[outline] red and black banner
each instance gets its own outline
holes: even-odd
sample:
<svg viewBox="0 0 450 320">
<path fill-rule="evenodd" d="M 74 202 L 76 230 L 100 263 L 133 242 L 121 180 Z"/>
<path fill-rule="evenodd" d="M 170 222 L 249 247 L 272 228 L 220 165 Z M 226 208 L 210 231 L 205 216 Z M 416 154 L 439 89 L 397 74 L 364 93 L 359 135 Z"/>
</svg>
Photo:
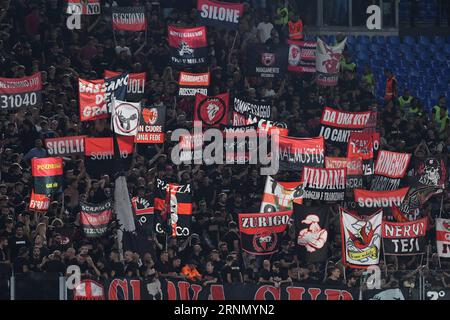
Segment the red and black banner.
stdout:
<svg viewBox="0 0 450 320">
<path fill-rule="evenodd" d="M 53 138 L 45 139 L 45 146 L 47 150 L 48 155 L 53 156 L 68 156 L 84 154 L 84 140 L 86 136 L 65 136 L 67 137 Z"/>
<path fill-rule="evenodd" d="M 126 101 L 135 102 L 139 102 L 144 96 L 145 90 L 146 76 L 146 72 L 140 73 L 129 73 L 128 84 L 126 94 Z M 108 70 L 104 70 L 104 78 L 111 78 L 116 77 L 121 75 L 123 73 Z"/>
<path fill-rule="evenodd" d="M 50 199 L 48 195 L 44 194 L 38 194 L 33 191 L 35 190 L 32 190 L 30 198 L 29 209 L 29 210 L 33 211 L 42 212 L 47 212 L 48 209 L 50 204 Z"/>
<path fill-rule="evenodd" d="M 152 235 L 155 229 L 154 226 L 154 208 L 152 204 L 148 200 L 141 197 L 132 197 L 131 201 L 135 218 L 135 222 L 137 233 L 140 233 L 147 237 Z"/>
<path fill-rule="evenodd" d="M 98 282 L 90 280 L 82 280 L 76 289 L 68 292 L 69 299 L 80 300 L 168 300 L 172 301 L 235 300 L 262 301 L 289 300 L 358 300 L 359 294 L 359 288 L 350 288 L 342 286 L 307 284 L 294 282 L 282 283 L 277 287 L 273 284 L 257 283 L 210 284 L 204 285 L 184 279 L 168 277 L 159 277 L 157 282 L 150 282 L 139 279 L 127 278 L 115 278 Z M 262 314 L 269 314 L 273 307 L 269 304 L 261 304 L 253 307 L 258 307 L 258 312 Z M 242 305 L 240 310 L 250 310 L 246 305 Z"/>
<path fill-rule="evenodd" d="M 309 167 L 303 167 L 302 177 L 304 192 L 303 199 L 307 199 L 325 201 L 344 201 L 346 186 L 347 169 L 329 169 Z"/>
<path fill-rule="evenodd" d="M 145 7 L 112 7 L 112 24 L 113 30 L 134 31 L 141 31 L 146 30 L 147 25 Z"/>
<path fill-rule="evenodd" d="M 271 176 L 267 176 L 267 178 L 263 195 L 260 210 L 260 212 L 275 212 L 292 210 L 294 202 L 301 204 L 302 202 L 303 191 L 302 182 L 298 181 L 290 182 L 278 181 L 274 180 Z"/>
<path fill-rule="evenodd" d="M 33 107 L 41 105 L 42 101 L 41 91 L 42 89 L 41 73 L 38 72 L 30 76 L 19 78 L 0 78 L 0 110 L 14 110 L 23 107 Z"/>
<path fill-rule="evenodd" d="M 206 26 L 210 26 L 232 30 L 238 29 L 239 25 L 239 19 L 243 16 L 244 12 L 244 5 L 239 3 L 234 3 L 224 2 L 213 0 L 197 0 L 197 9 L 199 14 L 199 18 L 202 24 Z"/>
<path fill-rule="evenodd" d="M 305 206 L 295 203 L 294 204 L 294 219 L 296 243 L 301 250 L 302 258 L 308 263 L 322 262 L 327 260 L 329 255 L 328 241 L 329 237 L 329 219 L 330 211 L 328 206 L 314 207 Z"/>
<path fill-rule="evenodd" d="M 257 123 L 262 119 L 268 120 L 271 116 L 271 105 L 265 102 L 259 101 L 246 101 L 240 98 L 235 97 L 234 101 L 233 118 L 232 122 L 233 126 L 244 126 L 253 124 Z"/>
<path fill-rule="evenodd" d="M 340 169 L 347 168 L 347 180 L 346 185 L 347 189 L 352 190 L 356 188 L 363 188 L 363 181 L 362 177 L 363 171 L 362 161 L 361 158 L 355 158 L 335 157 L 331 157 L 325 156 L 325 169 Z"/>
<path fill-rule="evenodd" d="M 112 212 L 113 204 L 111 200 L 108 200 L 100 204 L 92 204 L 80 202 L 81 211 L 80 209 L 80 221 L 84 234 L 89 238 L 94 238 L 103 236 L 107 231 L 109 224 L 112 219 Z"/>
<path fill-rule="evenodd" d="M 164 127 L 166 115 L 166 106 L 159 106 L 155 107 L 142 108 L 141 112 L 140 121 L 138 128 L 138 132 L 135 138 L 135 143 L 158 144 L 164 143 L 165 138 L 165 134 Z"/>
<path fill-rule="evenodd" d="M 408 167 L 411 158 L 411 154 L 405 153 L 400 153 L 383 150 L 378 153 L 378 156 L 375 165 L 375 169 L 374 171 L 375 175 L 372 181 L 371 190 L 394 190 L 399 188 L 400 182 L 404 176 Z"/>
<path fill-rule="evenodd" d="M 182 185 L 173 184 L 157 178 L 156 181 L 154 201 L 155 221 L 155 231 L 159 234 L 165 233 L 170 235 L 186 237 L 191 235 L 190 224 L 192 213 L 192 199 L 191 186 L 190 184 Z"/>
<path fill-rule="evenodd" d="M 419 220 L 408 222 L 392 222 L 382 221 L 382 233 L 384 253 L 386 255 L 412 255 L 423 254 L 425 253 L 427 224 L 427 217 Z"/>
<path fill-rule="evenodd" d="M 287 70 L 292 72 L 303 73 L 316 73 L 316 47 L 317 43 L 313 41 L 298 41 L 288 40 L 287 42 L 289 45 L 288 61 L 288 65 Z"/>
<path fill-rule="evenodd" d="M 323 136 L 326 141 L 335 144 L 344 144 L 348 143 L 351 131 L 362 131 L 365 127 L 371 113 L 370 111 L 362 112 L 346 112 L 334 109 L 329 107 L 325 107 L 322 114 L 320 136 Z"/>
<path fill-rule="evenodd" d="M 208 93 L 208 88 L 210 84 L 210 72 L 204 73 L 198 73 L 180 72 L 178 84 L 179 84 L 179 89 L 178 96 L 194 96 L 198 93 L 205 95 L 209 94 Z"/>
<path fill-rule="evenodd" d="M 309 138 L 297 138 L 285 136 L 279 136 L 279 156 L 280 164 L 279 166 L 280 170 L 295 171 L 301 170 L 304 166 L 315 167 L 324 167 L 324 141 L 323 137 Z"/>
<path fill-rule="evenodd" d="M 286 211 L 282 212 L 254 213 L 245 213 L 239 214 L 239 226 L 241 237 L 241 241 L 242 249 L 250 254 L 259 255 L 270 255 L 278 251 L 282 236 L 289 224 L 292 213 L 292 211 Z"/>
<path fill-rule="evenodd" d="M 61 191 L 62 190 L 63 176 L 63 163 L 62 158 L 56 157 L 50 157 L 46 158 L 33 158 L 31 161 L 32 171 L 32 175 L 34 178 L 34 189 L 37 194 L 44 194 L 46 195 Z"/>
<path fill-rule="evenodd" d="M 85 157 L 86 169 L 91 176 L 99 177 L 103 174 L 109 174 L 113 173 L 118 169 L 114 167 L 115 163 L 114 156 L 115 155 L 113 137 L 100 137 L 98 138 L 85 138 Z M 134 150 L 134 136 L 117 136 L 117 138 L 120 154 L 120 162 L 123 168 L 127 168 L 131 163 L 132 157 Z"/>
<path fill-rule="evenodd" d="M 380 145 L 380 134 L 375 132 L 351 132 L 350 137 L 348 142 L 347 153 L 347 157 L 360 157 L 363 162 L 363 173 L 366 177 L 366 175 L 373 175 L 374 171 L 374 158 L 376 153 L 379 149 Z"/>
<path fill-rule="evenodd" d="M 186 66 L 205 65 L 208 61 L 208 46 L 206 32 L 206 27 L 202 26 L 189 28 L 181 28 L 173 26 L 168 26 L 168 40 L 172 64 L 180 67 Z"/>
<path fill-rule="evenodd" d="M 125 100 L 126 89 L 129 81 L 129 75 L 126 73 L 111 78 L 92 80 L 86 80 L 79 78 L 78 85 L 79 83 L 79 97 L 80 119 L 82 121 L 89 121 L 109 118 L 112 108 L 112 97 L 118 100 Z"/>
<path fill-rule="evenodd" d="M 285 45 L 273 46 L 268 46 L 261 44 L 256 44 L 254 45 L 250 45 L 247 50 L 247 76 L 255 76 L 267 79 L 283 78 L 287 70 L 288 56 L 288 49 Z"/>
<path fill-rule="evenodd" d="M 359 189 L 354 189 L 354 200 L 360 208 L 389 208 L 393 206 L 393 205 L 398 206 L 402 203 L 408 191 L 409 187 L 405 187 L 397 190 L 383 191 L 375 191 Z"/>
<path fill-rule="evenodd" d="M 66 13 L 70 14 L 89 15 L 97 15 L 101 13 L 101 1 L 99 0 L 68 0 L 68 5 Z"/>
<path fill-rule="evenodd" d="M 229 93 L 220 94 L 215 96 L 207 96 L 197 93 L 195 99 L 194 120 L 202 122 L 204 126 L 214 127 L 218 127 L 221 125 L 228 125 L 228 115 L 229 97 Z"/>
</svg>

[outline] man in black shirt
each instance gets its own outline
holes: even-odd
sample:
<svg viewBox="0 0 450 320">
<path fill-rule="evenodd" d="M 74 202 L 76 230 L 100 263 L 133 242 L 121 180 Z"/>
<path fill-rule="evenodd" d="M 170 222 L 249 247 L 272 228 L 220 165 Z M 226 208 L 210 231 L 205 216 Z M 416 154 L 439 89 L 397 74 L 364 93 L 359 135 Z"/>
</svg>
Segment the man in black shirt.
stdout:
<svg viewBox="0 0 450 320">
<path fill-rule="evenodd" d="M 8 242 L 9 242 L 11 258 L 13 259 L 17 256 L 19 252 L 22 247 L 28 248 L 30 247 L 30 243 L 29 239 L 25 236 L 22 224 L 18 224 L 16 228 L 16 230 L 15 235 L 10 238 Z"/>
<path fill-rule="evenodd" d="M 15 274 L 22 273 L 26 273 L 30 271 L 29 268 L 29 249 L 26 247 L 21 247 L 19 250 L 18 256 L 14 261 L 14 272 Z"/>
<path fill-rule="evenodd" d="M 222 278 L 224 283 L 242 283 L 243 281 L 243 277 L 239 265 L 235 260 L 232 255 L 229 255 L 226 260 L 226 263 L 221 272 L 222 274 Z"/>
</svg>

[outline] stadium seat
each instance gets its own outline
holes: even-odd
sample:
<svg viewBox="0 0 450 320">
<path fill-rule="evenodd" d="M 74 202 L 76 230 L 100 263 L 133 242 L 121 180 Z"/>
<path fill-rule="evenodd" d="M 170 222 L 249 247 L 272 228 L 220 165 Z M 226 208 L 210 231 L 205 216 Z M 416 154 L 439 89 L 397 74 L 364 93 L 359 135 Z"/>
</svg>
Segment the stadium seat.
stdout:
<svg viewBox="0 0 450 320">
<path fill-rule="evenodd" d="M 419 39 L 419 43 L 425 46 L 428 46 L 430 43 L 430 39 L 428 37 L 424 36 L 420 36 Z"/>
<path fill-rule="evenodd" d="M 390 45 L 399 45 L 400 43 L 400 38 L 397 36 L 388 36 L 387 41 Z"/>
<path fill-rule="evenodd" d="M 416 45 L 414 44 L 416 43 L 414 38 L 411 36 L 405 36 L 403 40 L 403 43 L 405 43 L 412 46 L 412 45 Z"/>
<path fill-rule="evenodd" d="M 439 36 L 434 36 L 433 39 L 433 43 L 437 45 L 442 46 L 445 44 L 445 39 L 443 37 Z"/>
<path fill-rule="evenodd" d="M 357 38 L 356 38 L 358 43 L 369 45 L 370 44 L 370 40 L 369 36 L 361 35 L 363 36 L 357 36 Z"/>
</svg>

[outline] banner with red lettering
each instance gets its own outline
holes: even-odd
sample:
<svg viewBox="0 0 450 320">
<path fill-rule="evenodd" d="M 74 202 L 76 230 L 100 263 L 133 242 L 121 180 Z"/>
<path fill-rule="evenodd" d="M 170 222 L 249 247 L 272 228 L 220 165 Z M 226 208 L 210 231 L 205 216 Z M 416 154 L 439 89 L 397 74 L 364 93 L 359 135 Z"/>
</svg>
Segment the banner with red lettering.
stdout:
<svg viewBox="0 0 450 320">
<path fill-rule="evenodd" d="M 238 29 L 239 25 L 239 19 L 243 16 L 244 12 L 244 5 L 240 3 L 232 3 L 213 0 L 197 0 L 197 8 L 199 15 L 199 19 L 203 25 L 227 29 L 232 30 Z"/>
<path fill-rule="evenodd" d="M 128 84 L 126 94 L 126 101 L 139 102 L 144 96 L 145 91 L 146 75 L 146 71 L 141 73 L 129 73 Z M 123 73 L 108 70 L 104 70 L 104 78 L 112 78 L 120 75 Z"/>
<path fill-rule="evenodd" d="M 68 6 L 66 12 L 66 13 L 71 15 L 75 14 L 84 15 L 97 15 L 101 13 L 101 5 L 100 0 L 68 0 Z"/>
<path fill-rule="evenodd" d="M 282 239 L 282 235 L 288 227 L 292 211 L 284 211 L 282 212 L 250 213 L 243 213 L 238 215 L 239 224 L 239 228 L 241 236 L 241 245 L 243 250 L 254 255 L 270 255 L 278 251 L 280 243 Z"/>
<path fill-rule="evenodd" d="M 41 105 L 42 101 L 42 97 L 41 92 L 42 88 L 41 73 L 38 72 L 30 76 L 19 78 L 0 78 L 0 110 L 15 110 L 22 107 L 33 107 Z"/>
<path fill-rule="evenodd" d="M 215 300 L 245 300 L 249 301 L 300 300 L 358 300 L 359 294 L 359 288 L 350 288 L 346 286 L 321 285 L 300 283 L 282 283 L 278 286 L 262 283 L 242 283 L 224 284 L 216 283 L 205 285 L 184 279 L 168 277 L 159 277 L 157 281 L 150 282 L 135 278 L 113 278 L 100 282 L 89 280 L 82 280 L 75 290 L 68 290 L 68 300 L 172 300 L 192 301 Z M 234 306 L 242 314 L 250 314 L 250 310 L 256 309 L 258 314 L 271 314 L 274 306 L 270 304 L 259 304 L 255 306 L 247 304 Z"/>
<path fill-rule="evenodd" d="M 205 65 L 208 61 L 208 47 L 206 31 L 206 27 L 202 26 L 189 28 L 183 28 L 172 26 L 168 26 L 168 39 L 170 55 L 170 60 L 173 65 L 182 67 L 187 66 Z"/>
<path fill-rule="evenodd" d="M 69 136 L 57 138 L 53 138 L 45 139 L 45 146 L 47 150 L 48 155 L 53 156 L 68 156 L 84 154 L 84 140 L 86 136 Z"/>
<path fill-rule="evenodd" d="M 321 125 L 320 136 L 323 136 L 326 141 L 341 146 L 344 144 L 348 143 L 351 132 L 358 131 L 362 131 L 365 127 L 371 113 L 370 111 L 362 112 L 346 112 L 334 109 L 329 107 L 325 107 L 322 114 L 321 121 Z"/>
<path fill-rule="evenodd" d="M 198 93 L 205 95 L 209 94 L 208 93 L 208 88 L 210 84 L 210 72 L 204 73 L 198 73 L 180 72 L 178 84 L 179 88 L 178 96 L 194 96 Z"/>
<path fill-rule="evenodd" d="M 195 96 L 194 120 L 202 122 L 204 126 L 214 127 L 218 127 L 221 125 L 228 125 L 228 115 L 229 97 L 229 93 L 220 94 L 215 96 L 207 96 L 197 93 Z"/>
<path fill-rule="evenodd" d="M 36 193 L 48 195 L 62 190 L 63 176 L 63 163 L 62 158 L 56 157 L 49 157 L 45 158 L 31 158 L 32 175 L 34 178 L 34 189 Z"/>
<path fill-rule="evenodd" d="M 93 204 L 82 202 L 80 202 L 80 222 L 84 233 L 86 237 L 91 238 L 95 238 L 103 236 L 107 231 L 109 224 L 112 219 L 112 210 L 113 204 L 112 200 L 108 200 L 100 204 Z"/>
<path fill-rule="evenodd" d="M 266 181 L 265 187 L 261 204 L 260 212 L 275 212 L 291 210 L 294 202 L 302 204 L 302 200 L 303 190 L 301 181 L 288 182 L 276 181 L 271 176 L 267 176 Z"/>
<path fill-rule="evenodd" d="M 378 265 L 380 256 L 381 245 L 382 227 L 381 228 L 383 211 L 381 209 L 376 213 L 368 217 L 353 215 L 341 207 L 340 221 L 342 244 L 342 260 L 344 264 L 352 268 L 366 268 L 372 265 Z"/>
<path fill-rule="evenodd" d="M 42 212 L 47 212 L 48 209 L 50 204 L 50 197 L 45 194 L 38 194 L 33 191 L 35 190 L 32 190 L 30 198 L 29 209 L 29 210 L 33 211 Z"/>
<path fill-rule="evenodd" d="M 288 50 L 285 45 L 273 45 L 269 46 L 264 44 L 254 44 L 248 46 L 247 53 L 247 71 L 246 75 L 258 77 L 266 79 L 276 79 L 283 78 L 287 70 Z"/>
<path fill-rule="evenodd" d="M 141 31 L 145 30 L 147 25 L 145 7 L 112 7 L 112 24 L 113 30 L 136 31 Z"/>
<path fill-rule="evenodd" d="M 295 171 L 301 170 L 304 166 L 317 167 L 324 167 L 324 159 L 325 149 L 323 137 L 307 138 L 297 138 L 285 136 L 279 136 L 279 150 L 280 170 Z"/>
<path fill-rule="evenodd" d="M 286 40 L 289 45 L 288 64 L 288 71 L 300 73 L 316 73 L 316 49 L 317 43 L 313 41 L 300 41 Z"/>
<path fill-rule="evenodd" d="M 146 143 L 151 144 L 155 143 L 157 144 L 164 143 L 165 138 L 165 134 L 164 127 L 166 115 L 166 106 L 159 106 L 157 107 L 142 108 L 138 130 L 135 140 L 136 143 Z"/>
<path fill-rule="evenodd" d="M 419 220 L 408 222 L 393 222 L 383 221 L 382 226 L 382 233 L 384 253 L 386 255 L 412 255 L 425 254 L 427 222 L 428 218 L 424 218 Z"/>
<path fill-rule="evenodd" d="M 377 159 L 375 163 L 375 167 L 374 171 L 375 175 L 372 181 L 371 190 L 377 191 L 386 190 L 394 190 L 399 188 L 400 182 L 404 176 L 408 167 L 409 163 L 411 159 L 411 154 L 406 153 L 390 152 L 392 151 L 381 150 L 378 154 Z"/>
<path fill-rule="evenodd" d="M 303 199 L 326 201 L 344 201 L 346 187 L 347 173 L 347 169 L 329 169 L 308 167 L 304 167 L 302 174 L 303 187 L 304 189 Z"/>
<path fill-rule="evenodd" d="M 317 85 L 322 86 L 337 86 L 340 70 L 340 64 L 342 53 L 344 50 L 346 44 L 347 38 L 344 39 L 341 43 L 331 46 L 327 44 L 319 38 L 317 39 L 316 56 L 316 81 Z"/>
<path fill-rule="evenodd" d="M 118 76 L 110 78 L 93 80 L 86 80 L 79 78 L 78 85 L 79 83 L 79 97 L 80 119 L 82 121 L 89 121 L 101 119 L 105 119 L 109 117 L 112 109 L 112 97 L 118 100 L 125 100 L 126 89 L 128 85 L 129 78 L 129 74 L 122 74 Z"/>
<path fill-rule="evenodd" d="M 446 258 L 450 258 L 450 219 L 436 218 L 436 233 L 437 249 L 437 253 L 439 257 Z"/>
</svg>

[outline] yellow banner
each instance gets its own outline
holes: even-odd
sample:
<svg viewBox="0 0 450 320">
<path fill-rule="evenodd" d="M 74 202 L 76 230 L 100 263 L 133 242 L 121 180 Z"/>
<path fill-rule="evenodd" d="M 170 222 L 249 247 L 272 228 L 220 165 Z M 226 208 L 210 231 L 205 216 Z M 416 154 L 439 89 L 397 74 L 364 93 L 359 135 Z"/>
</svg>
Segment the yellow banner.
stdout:
<svg viewBox="0 0 450 320">
<path fill-rule="evenodd" d="M 377 259 L 378 257 L 378 251 L 377 247 L 374 246 L 363 252 L 355 252 L 347 251 L 348 253 L 348 257 L 353 260 L 359 261 L 366 258 Z"/>
</svg>

